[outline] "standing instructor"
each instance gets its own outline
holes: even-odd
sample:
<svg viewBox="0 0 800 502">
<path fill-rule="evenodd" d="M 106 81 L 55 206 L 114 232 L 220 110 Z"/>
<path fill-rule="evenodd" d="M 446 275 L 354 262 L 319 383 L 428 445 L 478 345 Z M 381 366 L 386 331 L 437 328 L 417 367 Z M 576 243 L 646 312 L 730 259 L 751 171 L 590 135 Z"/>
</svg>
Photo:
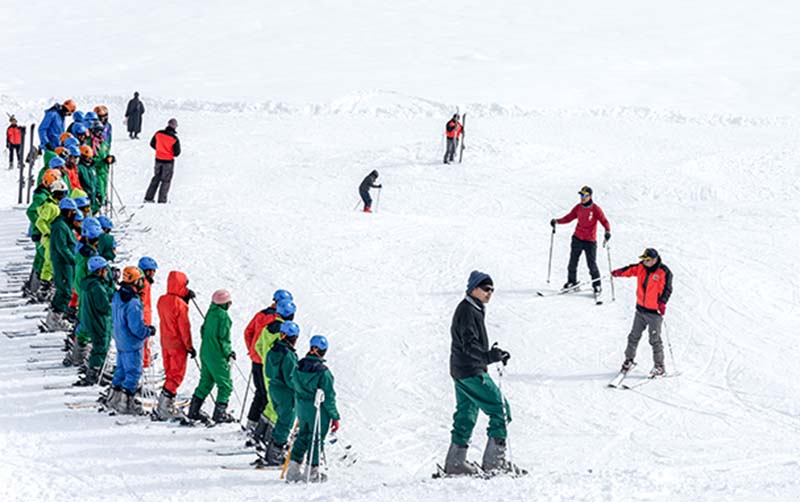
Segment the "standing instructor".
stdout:
<svg viewBox="0 0 800 502">
<path fill-rule="evenodd" d="M 154 173 L 146 193 L 144 201 L 150 203 L 155 202 L 156 191 L 158 190 L 158 203 L 166 203 L 168 194 L 170 187 L 174 169 L 174 159 L 181 154 L 180 144 L 176 130 L 178 124 L 176 118 L 170 118 L 166 129 L 156 132 L 149 145 L 156 150 L 156 155 Z"/>
</svg>

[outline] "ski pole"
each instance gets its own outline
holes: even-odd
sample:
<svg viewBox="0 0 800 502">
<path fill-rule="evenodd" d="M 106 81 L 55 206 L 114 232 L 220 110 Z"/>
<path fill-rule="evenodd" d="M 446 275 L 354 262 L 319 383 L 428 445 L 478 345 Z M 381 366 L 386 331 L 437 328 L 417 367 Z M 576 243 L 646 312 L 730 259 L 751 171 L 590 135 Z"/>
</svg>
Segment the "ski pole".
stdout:
<svg viewBox="0 0 800 502">
<path fill-rule="evenodd" d="M 555 231 L 555 227 L 552 228 L 550 243 L 548 266 L 547 283 L 549 284 L 550 283 L 551 273 L 552 259 L 553 253 L 554 239 Z"/>
<path fill-rule="evenodd" d="M 245 393 L 244 402 L 241 408 L 242 408 L 240 414 L 239 422 L 241 425 L 241 423 L 243 419 L 245 404 L 247 401 L 248 396 L 251 382 L 252 380 L 252 371 L 251 371 L 247 380 L 246 392 Z"/>
<path fill-rule="evenodd" d="M 674 372 L 677 373 L 677 367 L 676 367 L 674 355 L 670 339 L 668 334 L 667 325 L 665 320 L 661 320 L 664 326 L 664 331 L 665 339 L 666 339 L 669 351 L 672 362 Z"/>
<path fill-rule="evenodd" d="M 501 398 L 501 403 L 503 411 L 504 427 L 505 425 L 507 429 L 508 422 L 509 424 L 506 405 L 506 401 L 503 390 L 503 377 L 504 371 L 503 366 L 498 365 L 497 368 L 499 377 L 498 379 L 499 385 L 498 385 Z M 513 465 L 512 454 L 509 435 L 507 434 L 506 440 L 506 444 L 508 455 L 508 460 L 509 464 Z"/>
<path fill-rule="evenodd" d="M 280 479 L 284 479 L 286 471 L 288 467 L 290 461 L 292 450 L 294 445 L 294 441 L 291 441 L 290 445 L 288 449 L 284 463 L 282 469 Z M 299 420 L 295 419 L 293 430 L 291 436 L 292 438 L 296 438 L 296 436 L 299 426 Z"/>
<path fill-rule="evenodd" d="M 614 278 L 611 274 L 612 270 L 612 263 L 610 251 L 610 245 L 606 244 L 607 255 L 608 259 L 608 265 L 610 277 L 610 282 L 612 294 L 612 301 L 615 301 L 615 293 Z"/>
<path fill-rule="evenodd" d="M 205 319 L 205 315 L 204 313 L 199 306 L 194 298 L 192 298 L 192 302 L 200 314 L 203 319 Z"/>
<path fill-rule="evenodd" d="M 375 210 L 376 214 L 378 212 L 380 200 L 380 196 L 382 191 L 382 188 L 378 188 L 378 193 L 376 201 Z"/>
<path fill-rule="evenodd" d="M 357 209 L 361 202 L 362 201 L 358 200 L 357 201 L 353 208 L 353 211 L 357 210 Z"/>
<path fill-rule="evenodd" d="M 317 389 L 314 404 L 316 411 L 314 424 L 312 430 L 312 438 L 311 447 L 308 453 L 308 460 L 306 474 L 306 482 L 310 482 L 311 463 L 313 460 L 314 447 L 316 443 L 318 448 L 321 448 L 318 436 L 321 436 L 320 429 L 320 406 L 325 397 L 324 391 L 321 389 Z"/>
</svg>

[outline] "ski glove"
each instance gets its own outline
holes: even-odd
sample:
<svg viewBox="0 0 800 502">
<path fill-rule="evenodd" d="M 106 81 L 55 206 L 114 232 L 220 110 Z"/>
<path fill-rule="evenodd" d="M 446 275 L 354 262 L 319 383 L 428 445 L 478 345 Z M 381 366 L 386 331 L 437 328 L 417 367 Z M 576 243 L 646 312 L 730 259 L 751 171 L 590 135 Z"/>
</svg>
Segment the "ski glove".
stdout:
<svg viewBox="0 0 800 502">
<path fill-rule="evenodd" d="M 236 355 L 235 351 L 232 351 L 228 357 L 228 360 L 236 360 Z"/>
<path fill-rule="evenodd" d="M 604 235 L 604 246 L 611 238 L 611 233 L 607 231 Z"/>
<path fill-rule="evenodd" d="M 189 303 L 192 299 L 196 298 L 196 295 L 194 291 L 190 289 L 189 288 L 187 293 L 183 298 L 186 303 Z"/>
<path fill-rule="evenodd" d="M 192 347 L 190 347 L 187 352 L 191 358 L 191 359 L 195 359 L 197 354 L 195 349 Z"/>
<path fill-rule="evenodd" d="M 666 308 L 666 304 L 663 302 L 658 302 L 658 311 L 660 315 L 664 316 L 665 314 Z"/>
<path fill-rule="evenodd" d="M 550 222 L 551 227 L 554 229 L 555 229 L 557 222 L 557 220 L 555 219 L 551 219 Z"/>
<path fill-rule="evenodd" d="M 334 420 L 331 423 L 330 433 L 336 433 L 339 429 L 339 420 Z"/>
<path fill-rule="evenodd" d="M 156 333 L 156 328 L 153 326 L 148 326 L 148 337 L 151 337 L 155 335 Z"/>
<path fill-rule="evenodd" d="M 492 347 L 489 352 L 489 362 L 491 363 L 502 362 L 504 366 L 505 366 L 510 358 L 510 353 L 499 348 L 496 342 Z"/>
<path fill-rule="evenodd" d="M 611 275 L 614 277 L 621 277 L 622 275 L 622 269 L 612 270 Z"/>
</svg>

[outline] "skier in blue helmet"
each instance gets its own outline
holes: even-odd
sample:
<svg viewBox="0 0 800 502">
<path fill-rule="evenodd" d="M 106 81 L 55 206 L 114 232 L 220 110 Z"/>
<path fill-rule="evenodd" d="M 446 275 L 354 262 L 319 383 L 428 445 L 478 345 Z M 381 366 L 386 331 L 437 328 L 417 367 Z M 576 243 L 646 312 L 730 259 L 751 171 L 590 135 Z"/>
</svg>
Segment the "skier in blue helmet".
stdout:
<svg viewBox="0 0 800 502">
<path fill-rule="evenodd" d="M 290 432 L 295 419 L 295 377 L 298 359 L 295 350 L 295 345 L 299 336 L 300 330 L 297 324 L 292 321 L 285 321 L 280 328 L 280 337 L 275 343 L 267 355 L 264 365 L 266 375 L 269 379 L 269 393 L 277 418 L 270 442 L 267 448 L 264 461 L 265 465 L 274 466 L 283 465 L 285 461 L 285 452 Z"/>
<path fill-rule="evenodd" d="M 138 267 L 144 274 L 144 284 L 141 296 L 143 306 L 144 320 L 145 324 L 152 325 L 151 285 L 154 283 L 154 279 L 158 266 L 155 260 L 148 256 L 143 256 L 138 262 Z M 143 364 L 144 368 L 148 368 L 152 359 L 150 344 L 149 339 L 144 343 Z"/>
</svg>

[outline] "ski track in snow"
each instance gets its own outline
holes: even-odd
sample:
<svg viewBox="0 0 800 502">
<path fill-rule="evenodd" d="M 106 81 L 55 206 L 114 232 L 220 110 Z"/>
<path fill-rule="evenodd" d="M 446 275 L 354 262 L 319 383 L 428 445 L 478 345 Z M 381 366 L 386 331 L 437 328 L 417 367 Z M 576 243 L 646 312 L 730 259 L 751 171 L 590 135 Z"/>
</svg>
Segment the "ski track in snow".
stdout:
<svg viewBox="0 0 800 502">
<path fill-rule="evenodd" d="M 246 463 L 251 456 L 219 457 L 206 451 L 242 443 L 236 426 L 181 428 L 148 421 L 122 426 L 92 409 L 69 410 L 64 403 L 91 400 L 94 394 L 66 395 L 71 389 L 43 389 L 44 384 L 74 381 L 73 369 L 36 369 L 62 359 L 59 349 L 32 349 L 31 343 L 58 343 L 61 336 L 44 334 L 14 340 L 0 335 L 0 497 L 4 500 L 101 500 L 97 487 L 121 500 L 235 499 L 386 500 L 451 500 L 465 497 L 486 500 L 793 500 L 800 491 L 798 386 L 791 377 L 799 353 L 792 335 L 800 298 L 800 276 L 790 258 L 797 247 L 797 127 L 773 123 L 721 127 L 704 120 L 690 122 L 576 113 L 470 118 L 464 164 L 441 165 L 440 116 L 381 117 L 350 113 L 315 118 L 242 109 L 233 112 L 151 105 L 141 142 L 129 141 L 120 130 L 114 144 L 117 185 L 134 218 L 120 239 L 120 250 L 155 257 L 160 265 L 152 299 L 163 294 L 168 270 L 185 270 L 204 310 L 215 288 L 232 289 L 233 344 L 246 377 L 249 368 L 241 333 L 253 313 L 265 306 L 275 287 L 291 289 L 297 301 L 301 354 L 312 334 L 327 334 L 342 420 L 341 441 L 352 443 L 360 459 L 352 468 L 333 464 L 325 486 L 285 486 L 274 471 L 230 471 L 219 466 Z M 665 325 L 676 359 L 667 352 L 667 366 L 683 374 L 628 391 L 604 388 L 618 370 L 634 310 L 635 280 L 615 280 L 616 302 L 604 280 L 605 304 L 597 307 L 583 294 L 538 298 L 535 290 L 557 288 L 564 280 L 571 227 L 557 227 L 551 284 L 546 284 L 549 219 L 568 212 L 581 185 L 590 184 L 612 224 L 614 267 L 633 262 L 644 247 L 658 247 L 676 277 Z M 471 269 L 491 272 L 498 290 L 486 317 L 490 337 L 513 354 L 503 384 L 512 406 L 511 452 L 531 474 L 519 480 L 430 480 L 435 463 L 444 461 L 455 403 L 448 370 L 450 319 Z M 137 207 L 152 171 L 152 152 L 146 144 L 153 126 L 178 113 L 184 154 L 177 160 L 170 205 Z M 24 239 L 25 218 L 8 189 L 0 223 L 0 270 L 19 269 L 32 258 Z M 376 215 L 355 212 L 358 182 L 372 169 L 379 169 L 384 187 Z M 0 307 L 2 330 L 35 329 L 37 320 L 21 317 L 42 307 Z M 469 457 L 480 459 L 487 422 L 480 416 Z M 233 411 L 237 418 L 246 383 L 234 368 Z M 650 351 L 645 335 L 639 347 L 637 374 L 649 371 Z M 191 361 L 181 393 L 190 393 L 199 377 Z M 191 307 L 195 344 L 199 344 L 200 315 Z M 2 172 L 6 187 L 15 187 L 15 172 Z M 598 250 L 598 265 L 607 274 L 606 251 Z M 0 288 L 17 283 L 3 270 Z M 219 132 L 245 129 L 234 138 Z"/>
</svg>

